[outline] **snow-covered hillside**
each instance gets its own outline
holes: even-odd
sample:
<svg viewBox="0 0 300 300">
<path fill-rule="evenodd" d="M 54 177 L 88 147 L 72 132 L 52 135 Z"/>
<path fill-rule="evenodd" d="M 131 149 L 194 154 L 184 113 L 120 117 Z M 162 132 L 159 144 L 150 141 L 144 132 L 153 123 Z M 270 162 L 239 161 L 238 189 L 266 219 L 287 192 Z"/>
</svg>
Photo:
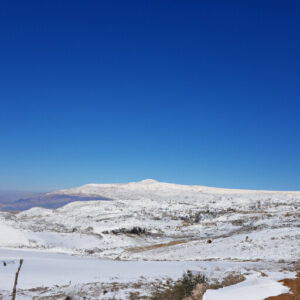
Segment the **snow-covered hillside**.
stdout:
<svg viewBox="0 0 300 300">
<path fill-rule="evenodd" d="M 40 208 L 33 208 L 19 213 L 7 212 L 0 212 L 0 247 L 23 248 L 88 256 L 96 258 L 105 258 L 123 260 L 176 261 L 194 261 L 237 262 L 241 263 L 262 261 L 266 264 L 285 264 L 284 269 L 294 265 L 300 257 L 300 192 L 253 191 L 249 190 L 235 190 L 163 183 L 152 180 L 123 184 L 90 184 L 76 188 L 54 192 L 49 195 L 70 195 L 110 199 L 106 201 L 94 201 L 74 202 L 55 210 Z"/>
<path fill-rule="evenodd" d="M 83 195 L 108 198 L 112 201 L 74 202 L 56 210 L 34 208 L 17 214 L 6 212 L 0 213 L 0 225 L 3 229 L 0 238 L 0 246 L 11 247 L 24 247 L 79 254 L 87 254 L 98 257 L 128 259 L 175 260 L 231 259 L 251 260 L 258 259 L 288 260 L 300 256 L 300 210 L 300 192 L 281 192 L 236 190 L 212 188 L 197 186 L 188 186 L 158 182 L 153 180 L 146 180 L 125 184 L 90 184 L 77 188 L 55 192 L 57 194 Z M 12 233 L 4 236 L 5 230 Z"/>
</svg>

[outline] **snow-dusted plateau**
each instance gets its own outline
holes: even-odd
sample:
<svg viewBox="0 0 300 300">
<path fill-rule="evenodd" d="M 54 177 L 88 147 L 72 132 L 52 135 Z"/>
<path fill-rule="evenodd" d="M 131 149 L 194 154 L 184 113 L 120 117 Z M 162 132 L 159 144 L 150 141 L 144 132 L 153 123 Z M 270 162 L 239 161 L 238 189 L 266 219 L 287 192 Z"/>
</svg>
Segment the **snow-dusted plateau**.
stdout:
<svg viewBox="0 0 300 300">
<path fill-rule="evenodd" d="M 20 212 L 0 211 L 0 296 L 9 300 L 18 263 L 18 259 L 23 258 L 24 262 L 19 278 L 17 299 L 65 299 L 67 294 L 74 299 L 127 299 L 135 295 L 136 299 L 149 296 L 153 287 L 180 278 L 185 270 L 199 271 L 206 276 L 209 282 L 220 283 L 231 276 L 241 276 L 245 279 L 237 284 L 217 289 L 208 289 L 203 296 L 204 300 L 225 299 L 261 299 L 289 292 L 288 288 L 279 283 L 278 279 L 295 277 L 299 269 L 300 247 L 300 192 L 239 190 L 192 186 L 164 183 L 152 180 L 122 184 L 89 184 L 76 188 L 49 193 L 45 197 L 83 197 L 84 201 L 76 201 L 56 209 L 36 207 Z"/>
</svg>

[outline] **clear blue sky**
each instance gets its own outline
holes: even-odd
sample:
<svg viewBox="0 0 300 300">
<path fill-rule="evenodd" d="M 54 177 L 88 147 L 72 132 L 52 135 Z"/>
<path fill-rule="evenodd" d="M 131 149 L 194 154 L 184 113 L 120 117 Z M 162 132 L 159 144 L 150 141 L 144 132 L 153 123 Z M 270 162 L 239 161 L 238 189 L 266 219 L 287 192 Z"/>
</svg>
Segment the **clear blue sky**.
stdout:
<svg viewBox="0 0 300 300">
<path fill-rule="evenodd" d="M 17 1 L 5 0 L 1 2 L 0 15 L 0 189 L 48 190 L 75 186 L 91 182 L 123 182 L 152 178 L 170 182 L 239 188 L 278 189 L 300 189 L 300 1 L 70 1 L 40 0 Z"/>
</svg>

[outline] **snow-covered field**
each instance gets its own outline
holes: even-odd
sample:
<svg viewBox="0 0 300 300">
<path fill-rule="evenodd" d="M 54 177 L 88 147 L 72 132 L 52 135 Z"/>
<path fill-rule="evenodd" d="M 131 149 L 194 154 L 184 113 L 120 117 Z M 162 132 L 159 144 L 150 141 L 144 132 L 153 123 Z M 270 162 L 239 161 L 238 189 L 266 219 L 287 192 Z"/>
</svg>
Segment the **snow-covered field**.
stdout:
<svg viewBox="0 0 300 300">
<path fill-rule="evenodd" d="M 143 181 L 125 184 L 90 184 L 77 188 L 51 193 L 59 195 L 71 195 L 108 198 L 112 201 L 74 202 L 55 210 L 40 208 L 34 208 L 19 213 L 9 212 L 0 212 L 0 247 L 31 250 L 17 253 L 25 259 L 22 277 L 29 273 L 19 287 L 24 289 L 41 286 L 68 285 L 70 281 L 75 284 L 83 284 L 82 280 L 76 281 L 76 270 L 80 278 L 87 278 L 89 283 L 95 283 L 94 291 L 101 288 L 95 282 L 105 283 L 110 276 L 118 278 L 117 282 L 136 282 L 142 274 L 148 282 L 167 277 L 177 279 L 185 269 L 195 268 L 207 274 L 209 278 L 221 278 L 227 272 L 241 272 L 248 276 L 245 281 L 235 286 L 240 290 L 253 285 L 262 286 L 261 290 L 267 291 L 266 284 L 276 294 L 287 289 L 271 277 L 260 277 L 259 270 L 275 271 L 292 270 L 300 257 L 300 192 L 285 192 L 234 190 L 163 183 L 152 180 Z M 42 284 L 39 280 L 42 270 L 33 267 L 36 262 L 32 253 L 45 258 L 38 262 L 40 266 L 45 265 L 44 271 L 52 264 L 58 268 L 61 257 L 64 264 L 73 266 L 73 270 L 59 272 L 66 282 L 57 282 L 50 276 L 44 276 L 50 280 Z M 128 270 L 139 270 L 131 278 L 130 271 L 121 271 L 121 276 L 114 275 L 126 265 L 125 261 L 134 261 Z M 8 278 L 3 268 L 0 268 L 0 289 L 5 290 L 9 289 L 3 278 Z M 4 255 L 7 259 L 17 257 L 12 250 L 0 250 L 0 260 Z M 206 300 L 214 299 L 220 290 L 206 292 Z M 111 264 L 107 273 L 96 273 L 96 268 L 105 270 L 105 264 Z M 125 299 L 124 289 L 120 288 L 115 296 Z M 232 288 L 226 287 L 222 293 L 232 293 Z M 82 257 L 73 257 L 55 253 L 75 254 Z M 86 264 L 88 272 L 82 272 L 81 264 Z M 29 277 L 33 285 L 25 286 Z M 6 265 L 12 270 L 16 264 Z M 150 272 L 155 265 L 155 274 Z M 243 264 L 249 264 L 246 269 Z"/>
<path fill-rule="evenodd" d="M 230 274 L 246 274 L 246 280 L 236 285 L 236 288 L 228 287 L 217 290 L 209 290 L 205 295 L 205 300 L 220 299 L 220 293 L 225 296 L 221 299 L 239 299 L 238 295 L 248 293 L 248 299 L 262 299 L 267 296 L 276 295 L 289 290 L 276 281 L 285 277 L 294 277 L 296 273 L 287 271 L 280 271 L 280 266 L 276 264 L 267 264 L 260 262 L 216 262 L 184 261 L 127 261 L 107 260 L 53 253 L 44 251 L 5 249 L 0 249 L 1 265 L 5 262 L 7 266 L 1 267 L 0 278 L 0 295 L 5 299 L 10 299 L 10 292 L 13 286 L 15 272 L 18 266 L 20 257 L 25 260 L 21 270 L 18 286 L 18 299 L 50 299 L 64 299 L 68 295 L 75 299 L 83 299 L 83 295 L 89 299 L 128 299 L 130 292 L 138 290 L 141 296 L 150 294 L 155 285 L 162 284 L 167 280 L 178 280 L 186 270 L 203 273 L 213 282 L 217 282 Z M 251 288 L 255 289 L 255 293 L 249 293 Z"/>
</svg>

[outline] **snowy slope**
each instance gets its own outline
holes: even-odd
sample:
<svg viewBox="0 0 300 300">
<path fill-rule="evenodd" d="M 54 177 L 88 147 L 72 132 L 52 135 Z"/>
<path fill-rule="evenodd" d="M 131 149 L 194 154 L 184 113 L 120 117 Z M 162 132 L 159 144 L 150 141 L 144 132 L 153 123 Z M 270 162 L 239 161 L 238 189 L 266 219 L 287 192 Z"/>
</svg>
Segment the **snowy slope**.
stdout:
<svg viewBox="0 0 300 300">
<path fill-rule="evenodd" d="M 70 203 L 58 209 L 32 208 L 22 212 L 0 212 L 0 247 L 10 247 L 0 253 L 0 260 L 6 259 L 16 261 L 15 253 L 27 257 L 24 268 L 32 280 L 31 285 L 24 285 L 21 291 L 24 299 L 30 299 L 35 295 L 58 295 L 76 291 L 97 300 L 101 290 L 110 288 L 112 292 L 107 294 L 118 299 L 127 299 L 129 291 L 138 285 L 150 288 L 152 282 L 166 276 L 177 279 L 186 268 L 193 268 L 206 274 L 211 281 L 214 277 L 218 281 L 226 275 L 235 272 L 240 272 L 246 277 L 246 281 L 235 286 L 235 288 L 225 287 L 222 293 L 229 299 L 235 300 L 234 295 L 247 294 L 249 289 L 254 288 L 259 292 L 249 296 L 251 300 L 278 294 L 287 290 L 272 277 L 262 277 L 260 272 L 264 270 L 279 272 L 281 278 L 285 277 L 283 270 L 295 270 L 300 257 L 300 192 L 253 191 L 224 189 L 163 183 L 152 180 L 123 184 L 89 184 L 81 187 L 49 193 L 50 198 L 62 197 L 73 198 L 88 197 L 95 201 L 79 201 Z M 134 270 L 139 270 L 141 261 L 149 261 L 149 265 L 143 265 L 142 273 L 146 275 L 156 266 L 156 273 L 146 278 L 140 285 L 140 279 L 125 272 L 125 278 L 118 276 L 122 261 L 132 261 Z M 80 269 L 81 264 L 93 267 L 99 264 L 99 269 L 106 268 L 104 259 L 116 259 L 115 267 L 107 271 L 105 277 L 91 278 L 97 274 L 88 269 L 90 276 L 78 276 L 73 272 Z M 61 261 L 65 264 L 61 274 L 64 281 L 58 282 L 52 277 L 45 281 L 44 287 L 39 287 L 41 277 L 34 267 L 38 264 L 52 271 L 52 264 L 58 271 Z M 0 270 L 0 278 L 7 278 L 4 271 L 15 273 L 16 264 Z M 219 291 L 209 290 L 205 295 L 206 299 L 219 299 Z M 84 256 L 84 263 L 81 258 L 69 260 L 68 256 L 57 256 L 53 253 L 61 253 Z M 2 279 L 1 293 L 9 299 L 8 287 Z M 171 264 L 166 268 L 173 266 L 170 272 L 164 269 L 165 261 Z M 66 284 L 65 280 L 73 280 L 74 284 Z M 117 282 L 109 285 L 105 280 Z M 116 283 L 119 291 L 114 293 Z M 111 199 L 104 202 L 96 199 Z M 23 254 L 24 250 L 29 251 L 27 256 Z M 37 288 L 33 292 L 28 288 Z M 149 294 L 149 289 L 142 292 Z"/>
<path fill-rule="evenodd" d="M 251 191 L 222 189 L 199 186 L 188 186 L 158 182 L 153 180 L 146 180 L 125 184 L 90 184 L 77 188 L 55 192 L 57 194 L 77 195 L 110 198 L 112 201 L 98 201 L 74 202 L 55 210 L 39 208 L 34 208 L 17 214 L 5 212 L 0 213 L 0 224 L 6 231 L 10 230 L 13 234 L 0 233 L 0 246 L 9 247 L 23 247 L 109 258 L 161 260 L 201 260 L 214 259 L 223 260 L 227 259 L 250 260 L 262 259 L 275 260 L 293 260 L 300 255 L 300 211 L 300 192 Z M 137 225 L 146 231 L 138 235 L 130 231 Z"/>
<path fill-rule="evenodd" d="M 286 277 L 295 277 L 295 273 L 286 271 L 276 272 L 270 270 L 280 270 L 280 267 L 259 262 L 198 262 L 166 261 L 162 262 L 105 260 L 51 253 L 43 251 L 0 249 L 0 264 L 6 263 L 6 267 L 0 268 L 0 298 L 4 300 L 11 299 L 10 293 L 13 285 L 15 272 L 21 256 L 24 260 L 19 278 L 17 299 L 66 299 L 66 294 L 75 300 L 84 299 L 129 299 L 129 292 L 138 292 L 142 295 L 149 295 L 156 284 L 162 285 L 165 280 L 176 280 L 181 277 L 184 271 L 190 270 L 203 273 L 213 282 L 234 273 L 247 273 L 246 280 L 234 286 L 230 286 L 219 290 L 208 290 L 204 299 L 210 300 L 221 299 L 240 300 L 242 295 L 244 299 L 256 300 L 265 297 L 280 294 L 289 290 L 276 281 Z M 265 272 L 263 277 L 260 271 Z"/>
</svg>

